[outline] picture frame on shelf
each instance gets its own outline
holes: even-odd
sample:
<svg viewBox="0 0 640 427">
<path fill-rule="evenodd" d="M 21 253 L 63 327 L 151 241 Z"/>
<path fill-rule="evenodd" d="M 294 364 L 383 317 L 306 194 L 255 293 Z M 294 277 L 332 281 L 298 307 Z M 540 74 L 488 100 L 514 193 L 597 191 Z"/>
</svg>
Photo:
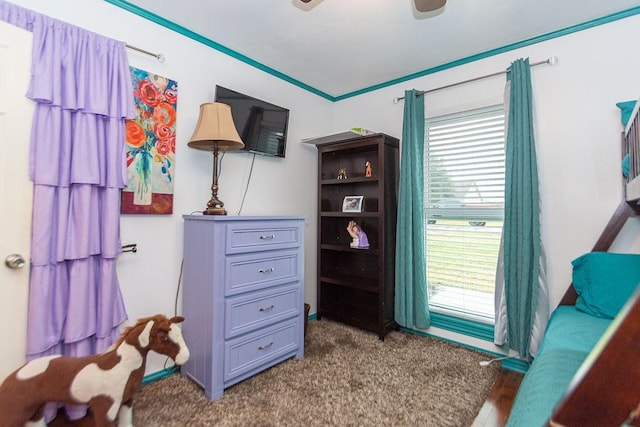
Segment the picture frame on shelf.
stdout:
<svg viewBox="0 0 640 427">
<path fill-rule="evenodd" d="M 345 196 L 343 200 L 342 208 L 342 212 L 358 212 L 356 213 L 362 212 L 363 200 L 364 196 Z"/>
</svg>

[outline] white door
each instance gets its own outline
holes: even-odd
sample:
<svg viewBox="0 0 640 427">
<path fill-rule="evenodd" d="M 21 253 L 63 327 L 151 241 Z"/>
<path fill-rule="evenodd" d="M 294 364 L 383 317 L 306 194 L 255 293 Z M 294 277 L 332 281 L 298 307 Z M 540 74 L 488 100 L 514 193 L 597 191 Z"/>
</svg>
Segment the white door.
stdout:
<svg viewBox="0 0 640 427">
<path fill-rule="evenodd" d="M 30 241 L 32 198 L 32 185 L 28 175 L 28 159 L 30 135 L 34 103 L 26 97 L 30 74 L 32 33 L 0 21 L 0 336 L 3 342 L 0 346 L 0 383 L 10 372 L 25 362 L 29 271 Z M 7 265 L 7 260 L 12 254 L 16 254 L 13 261 L 14 269 Z M 22 268 L 15 268 L 15 264 L 19 264 L 20 257 L 25 260 Z"/>
</svg>

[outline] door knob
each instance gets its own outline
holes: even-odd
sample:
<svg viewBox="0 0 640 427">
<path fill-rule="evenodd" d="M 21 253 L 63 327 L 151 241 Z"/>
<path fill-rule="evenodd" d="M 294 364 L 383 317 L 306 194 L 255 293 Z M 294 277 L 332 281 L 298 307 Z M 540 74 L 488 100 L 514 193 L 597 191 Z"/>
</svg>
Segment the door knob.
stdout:
<svg viewBox="0 0 640 427">
<path fill-rule="evenodd" d="M 5 259 L 5 264 L 8 268 L 13 269 L 17 269 L 21 268 L 25 265 L 25 261 L 23 257 L 21 255 L 17 254 L 9 254 Z"/>
</svg>

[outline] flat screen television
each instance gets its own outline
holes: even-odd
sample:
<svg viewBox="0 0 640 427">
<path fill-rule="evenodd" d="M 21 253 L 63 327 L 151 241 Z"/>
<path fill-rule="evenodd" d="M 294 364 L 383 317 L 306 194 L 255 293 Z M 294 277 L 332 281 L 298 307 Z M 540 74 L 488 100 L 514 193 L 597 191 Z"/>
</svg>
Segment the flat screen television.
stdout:
<svg viewBox="0 0 640 427">
<path fill-rule="evenodd" d="M 285 157 L 289 110 L 221 86 L 216 85 L 215 101 L 230 105 L 235 125 L 245 146 L 243 150 L 258 154 L 279 157 Z"/>
</svg>

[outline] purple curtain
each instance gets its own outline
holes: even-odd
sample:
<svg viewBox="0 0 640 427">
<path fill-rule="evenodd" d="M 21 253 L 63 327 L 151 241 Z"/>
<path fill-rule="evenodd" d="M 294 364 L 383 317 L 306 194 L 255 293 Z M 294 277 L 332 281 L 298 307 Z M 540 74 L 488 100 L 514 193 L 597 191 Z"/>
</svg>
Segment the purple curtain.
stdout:
<svg viewBox="0 0 640 427">
<path fill-rule="evenodd" d="M 36 102 L 31 138 L 30 174 L 34 184 L 31 266 L 27 347 L 28 359 L 50 354 L 85 355 L 103 351 L 119 336 L 119 326 L 127 317 L 116 273 L 116 259 L 121 251 L 119 220 L 120 189 L 126 186 L 125 143 L 124 120 L 135 116 L 133 92 L 125 44 L 0 0 L 0 19 L 33 33 L 31 81 L 27 96 Z"/>
</svg>

